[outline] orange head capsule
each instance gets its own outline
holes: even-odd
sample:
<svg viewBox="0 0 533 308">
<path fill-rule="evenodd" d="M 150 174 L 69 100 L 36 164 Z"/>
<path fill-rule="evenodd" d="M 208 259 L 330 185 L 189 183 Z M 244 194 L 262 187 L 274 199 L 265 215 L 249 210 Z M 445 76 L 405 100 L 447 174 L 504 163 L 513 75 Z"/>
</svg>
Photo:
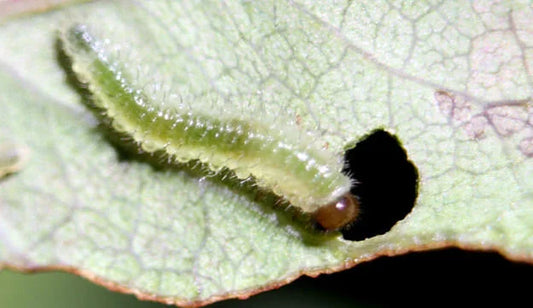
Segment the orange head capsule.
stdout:
<svg viewBox="0 0 533 308">
<path fill-rule="evenodd" d="M 355 220 L 359 213 L 359 202 L 349 192 L 335 201 L 319 208 L 314 212 L 313 216 L 316 221 L 323 228 L 328 231 L 339 229 L 343 227 L 347 224 Z"/>
</svg>

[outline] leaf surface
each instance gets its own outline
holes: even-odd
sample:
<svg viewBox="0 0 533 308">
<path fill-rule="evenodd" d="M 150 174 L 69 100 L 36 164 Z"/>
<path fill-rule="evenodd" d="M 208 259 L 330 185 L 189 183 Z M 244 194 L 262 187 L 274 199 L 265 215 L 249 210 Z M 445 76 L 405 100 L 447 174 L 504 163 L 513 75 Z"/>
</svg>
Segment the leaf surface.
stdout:
<svg viewBox="0 0 533 308">
<path fill-rule="evenodd" d="M 73 271 L 109 287 L 145 298 L 180 304 L 202 304 L 229 297 L 245 296 L 286 283 L 305 273 L 311 275 L 339 270 L 375 256 L 448 245 L 484 249 L 495 249 L 513 259 L 533 259 L 533 122 L 531 60 L 533 56 L 533 10 L 530 2 L 489 3 L 470 5 L 445 0 L 437 5 L 376 3 L 315 4 L 311 1 L 211 2 L 151 2 L 97 2 L 3 23 L 0 28 L 0 141 L 21 143 L 31 149 L 27 165 L 19 171 L 0 180 L 0 265 L 23 269 L 59 268 Z M 98 121 L 68 77 L 68 63 L 61 55 L 57 32 L 75 22 L 91 25 L 136 78 L 157 99 L 171 92 L 229 98 L 231 112 L 247 112 L 252 104 L 274 114 L 290 111 L 305 128 L 321 132 L 323 142 L 338 153 L 375 128 L 385 128 L 399 137 L 420 174 L 419 195 L 413 211 L 386 234 L 357 242 L 344 241 L 340 234 L 320 234 L 304 226 L 290 213 L 258 200 L 256 192 L 243 191 L 219 177 L 210 178 L 186 166 L 161 170 L 143 161 L 123 159 L 98 126 Z"/>
</svg>

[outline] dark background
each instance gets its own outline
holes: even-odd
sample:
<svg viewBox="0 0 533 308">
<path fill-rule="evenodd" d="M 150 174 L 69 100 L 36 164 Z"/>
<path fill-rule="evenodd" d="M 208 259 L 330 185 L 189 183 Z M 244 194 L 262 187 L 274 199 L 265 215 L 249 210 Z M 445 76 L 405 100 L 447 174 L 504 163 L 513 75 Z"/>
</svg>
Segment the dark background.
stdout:
<svg viewBox="0 0 533 308">
<path fill-rule="evenodd" d="M 470 302 L 495 304 L 497 300 L 502 300 L 507 304 L 515 302 L 531 305 L 533 266 L 522 263 L 509 261 L 495 253 L 468 252 L 456 249 L 447 249 L 420 253 L 415 253 L 394 257 L 383 257 L 370 262 L 364 263 L 343 272 L 327 275 L 322 275 L 316 278 L 303 277 L 284 287 L 256 295 L 246 300 L 229 300 L 213 304 L 211 307 L 386 307 L 404 305 L 425 305 L 430 306 L 441 305 L 458 306 Z M 21 274 L 3 270 L 0 274 L 0 307 L 122 307 L 145 308 L 168 307 L 162 304 L 138 301 L 134 296 L 111 292 L 74 275 L 56 272 L 32 274 Z"/>
</svg>

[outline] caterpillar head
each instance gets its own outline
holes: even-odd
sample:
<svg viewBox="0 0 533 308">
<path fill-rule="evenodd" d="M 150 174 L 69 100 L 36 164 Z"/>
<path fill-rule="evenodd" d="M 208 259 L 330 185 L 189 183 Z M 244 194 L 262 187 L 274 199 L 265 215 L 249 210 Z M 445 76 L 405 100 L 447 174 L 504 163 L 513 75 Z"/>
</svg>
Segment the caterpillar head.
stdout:
<svg viewBox="0 0 533 308">
<path fill-rule="evenodd" d="M 319 208 L 313 214 L 315 221 L 323 228 L 328 231 L 336 230 L 341 228 L 353 221 L 354 221 L 359 214 L 359 207 L 360 209 L 359 201 L 354 196 L 348 193 L 337 199 L 337 200 Z"/>
</svg>

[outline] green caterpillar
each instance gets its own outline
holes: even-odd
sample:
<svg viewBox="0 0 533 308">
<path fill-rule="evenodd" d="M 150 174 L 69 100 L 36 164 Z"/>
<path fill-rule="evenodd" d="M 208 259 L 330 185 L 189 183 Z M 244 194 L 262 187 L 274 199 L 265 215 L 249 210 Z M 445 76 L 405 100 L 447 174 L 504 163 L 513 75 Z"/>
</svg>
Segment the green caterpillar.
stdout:
<svg viewBox="0 0 533 308">
<path fill-rule="evenodd" d="M 261 119 L 215 116 L 205 112 L 191 110 L 161 107 L 153 102 L 142 90 L 135 88 L 127 74 L 119 64 L 111 59 L 100 40 L 91 33 L 85 25 L 76 25 L 63 32 L 61 37 L 66 53 L 71 57 L 73 70 L 81 81 L 86 83 L 94 96 L 96 105 L 104 110 L 116 129 L 131 136 L 147 152 L 162 150 L 177 161 L 182 162 L 198 160 L 206 164 L 215 171 L 225 167 L 234 171 L 237 177 L 244 179 L 253 175 L 259 185 L 283 197 L 304 212 L 313 213 L 316 220 L 325 230 L 337 229 L 354 220 L 358 213 L 358 201 L 349 193 L 352 183 L 349 177 L 342 173 L 342 159 L 315 145 L 310 137 L 295 127 L 285 127 L 278 123 L 273 124 Z"/>
</svg>

